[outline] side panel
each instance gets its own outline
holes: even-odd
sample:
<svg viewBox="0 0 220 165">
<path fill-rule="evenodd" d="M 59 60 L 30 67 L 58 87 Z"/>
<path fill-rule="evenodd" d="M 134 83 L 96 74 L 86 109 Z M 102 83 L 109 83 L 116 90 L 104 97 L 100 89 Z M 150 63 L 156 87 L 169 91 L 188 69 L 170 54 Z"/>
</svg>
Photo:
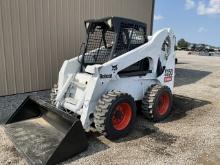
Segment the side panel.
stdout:
<svg viewBox="0 0 220 165">
<path fill-rule="evenodd" d="M 143 97 L 146 91 L 152 84 L 156 84 L 157 82 L 157 80 L 147 79 L 145 77 L 145 79 L 137 77 L 131 77 L 127 78 L 120 78 L 120 79 L 115 81 L 115 80 L 110 81 L 108 87 L 107 86 L 107 91 L 109 91 L 114 90 L 119 91 L 130 94 L 134 99 L 136 101 L 141 100 Z"/>
</svg>

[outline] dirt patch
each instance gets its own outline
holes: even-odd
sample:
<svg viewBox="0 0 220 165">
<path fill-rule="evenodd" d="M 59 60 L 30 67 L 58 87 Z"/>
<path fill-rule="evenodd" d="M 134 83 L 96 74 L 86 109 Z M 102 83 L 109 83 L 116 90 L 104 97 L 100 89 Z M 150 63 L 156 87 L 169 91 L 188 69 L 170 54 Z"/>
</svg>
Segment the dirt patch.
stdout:
<svg viewBox="0 0 220 165">
<path fill-rule="evenodd" d="M 208 153 L 204 153 L 200 155 L 197 162 L 199 163 L 197 164 L 210 165 L 219 165 L 220 161 L 220 157 L 219 156 L 218 157 L 216 153 L 212 153 L 206 154 Z"/>
<path fill-rule="evenodd" d="M 0 164 L 10 165 L 19 164 L 23 165 L 27 163 L 23 160 L 14 146 L 10 141 L 6 135 L 4 134 L 4 130 L 1 126 L 0 128 L 0 134 L 1 132 L 0 141 L 1 142 L 0 145 L 1 150 L 0 153 Z"/>
</svg>

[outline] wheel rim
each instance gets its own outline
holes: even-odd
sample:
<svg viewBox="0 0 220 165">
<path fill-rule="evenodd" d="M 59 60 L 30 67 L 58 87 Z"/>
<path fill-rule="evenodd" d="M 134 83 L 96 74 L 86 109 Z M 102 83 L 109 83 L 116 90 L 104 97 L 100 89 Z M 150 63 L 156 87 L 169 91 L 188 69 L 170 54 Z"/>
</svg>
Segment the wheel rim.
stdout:
<svg viewBox="0 0 220 165">
<path fill-rule="evenodd" d="M 158 114 L 162 116 L 162 115 L 166 114 L 169 108 L 170 100 L 168 93 L 164 92 L 159 98 L 159 100 L 157 106 L 157 110 Z"/>
<path fill-rule="evenodd" d="M 113 113 L 112 118 L 112 124 L 115 129 L 120 131 L 124 129 L 128 126 L 132 116 L 132 110 L 131 106 L 127 103 L 121 103 L 117 105 Z"/>
</svg>

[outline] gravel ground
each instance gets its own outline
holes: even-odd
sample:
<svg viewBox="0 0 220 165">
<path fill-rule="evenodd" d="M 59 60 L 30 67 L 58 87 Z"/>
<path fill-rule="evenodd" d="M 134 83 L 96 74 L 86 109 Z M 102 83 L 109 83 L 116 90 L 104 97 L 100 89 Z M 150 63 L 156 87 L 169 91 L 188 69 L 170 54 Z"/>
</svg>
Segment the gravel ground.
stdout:
<svg viewBox="0 0 220 165">
<path fill-rule="evenodd" d="M 219 100 L 220 86 L 220 57 L 212 57 L 188 55 L 184 52 L 177 52 L 178 63 L 176 71 L 175 90 L 173 112 L 170 118 L 160 123 L 153 123 L 149 122 L 140 115 L 138 115 L 138 120 L 136 123 L 134 131 L 127 137 L 114 142 L 110 141 L 96 133 L 91 133 L 89 137 L 89 146 L 88 150 L 71 159 L 61 164 L 135 164 L 193 164 L 216 165 L 220 165 L 220 104 Z M 26 164 L 25 161 L 15 149 L 5 134 L 2 127 L 0 125 L 0 164 Z M 4 123 L 10 115 L 28 94 L 20 94 L 14 96 L 0 97 L 0 109 L 1 123 Z M 31 93 L 31 94 L 38 95 L 47 99 L 49 91 Z"/>
</svg>

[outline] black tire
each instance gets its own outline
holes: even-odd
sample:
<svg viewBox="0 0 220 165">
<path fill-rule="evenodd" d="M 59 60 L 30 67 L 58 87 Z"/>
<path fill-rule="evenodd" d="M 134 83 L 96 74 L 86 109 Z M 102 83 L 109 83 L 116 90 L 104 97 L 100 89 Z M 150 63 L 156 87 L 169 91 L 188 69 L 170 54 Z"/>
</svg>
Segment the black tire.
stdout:
<svg viewBox="0 0 220 165">
<path fill-rule="evenodd" d="M 152 85 L 145 94 L 144 98 L 142 100 L 142 111 L 143 115 L 147 117 L 150 120 L 156 122 L 161 121 L 168 117 L 170 115 L 172 106 L 173 99 L 172 94 L 169 88 L 170 87 L 158 85 Z M 159 101 L 162 97 L 163 101 Z M 165 100 L 164 98 L 165 96 Z"/>
<path fill-rule="evenodd" d="M 120 138 L 126 136 L 132 129 L 134 125 L 136 117 L 136 105 L 134 99 L 129 95 L 128 94 L 115 91 L 111 91 L 103 95 L 98 102 L 97 106 L 96 107 L 96 111 L 94 115 L 94 120 L 95 126 L 98 132 L 104 135 L 109 139 L 113 139 L 112 140 Z M 125 128 L 119 130 L 117 128 L 119 124 L 113 124 L 115 120 L 115 115 L 116 117 L 118 112 L 117 108 L 118 106 L 120 107 L 121 105 L 125 105 L 130 107 L 128 111 L 130 115 L 129 120 L 124 120 L 124 119 L 126 115 L 121 114 L 118 116 L 122 115 L 122 121 L 130 121 L 123 125 Z"/>
</svg>

